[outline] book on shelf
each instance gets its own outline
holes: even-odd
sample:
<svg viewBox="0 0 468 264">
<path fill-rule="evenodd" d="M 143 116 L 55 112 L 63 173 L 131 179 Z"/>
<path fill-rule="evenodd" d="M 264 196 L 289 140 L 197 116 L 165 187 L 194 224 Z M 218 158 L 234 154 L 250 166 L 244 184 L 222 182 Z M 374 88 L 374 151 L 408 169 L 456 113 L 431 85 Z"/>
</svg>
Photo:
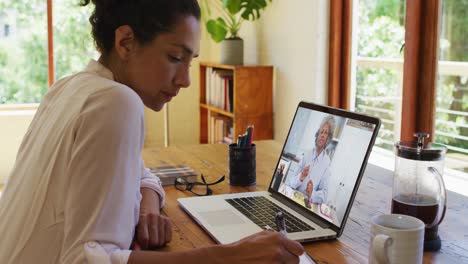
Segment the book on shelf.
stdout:
<svg viewBox="0 0 468 264">
<path fill-rule="evenodd" d="M 168 185 L 173 185 L 175 181 L 179 176 L 190 182 L 193 182 L 197 180 L 197 173 L 191 168 L 185 165 L 172 165 L 170 166 L 163 166 L 149 167 L 150 172 L 152 173 L 160 179 L 163 186 Z"/>
<path fill-rule="evenodd" d="M 206 104 L 214 106 L 225 111 L 232 112 L 233 98 L 233 71 L 229 70 L 218 69 L 207 66 L 205 74 L 205 90 Z"/>
<path fill-rule="evenodd" d="M 224 144 L 227 143 L 232 143 L 233 133 L 233 123 L 231 118 L 221 115 L 212 115 L 210 119 L 208 130 L 208 139 L 210 140 L 207 142 L 213 144 L 218 143 Z"/>
</svg>

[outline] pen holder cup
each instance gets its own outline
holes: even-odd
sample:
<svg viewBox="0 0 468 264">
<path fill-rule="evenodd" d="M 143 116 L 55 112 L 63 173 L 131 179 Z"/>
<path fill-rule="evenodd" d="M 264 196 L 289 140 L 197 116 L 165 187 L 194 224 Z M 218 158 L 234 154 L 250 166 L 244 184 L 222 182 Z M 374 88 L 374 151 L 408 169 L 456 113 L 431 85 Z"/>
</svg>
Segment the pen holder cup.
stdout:
<svg viewBox="0 0 468 264">
<path fill-rule="evenodd" d="M 250 186 L 256 184 L 256 147 L 254 143 L 249 147 L 237 147 L 237 144 L 229 144 L 229 184 L 237 186 Z"/>
</svg>

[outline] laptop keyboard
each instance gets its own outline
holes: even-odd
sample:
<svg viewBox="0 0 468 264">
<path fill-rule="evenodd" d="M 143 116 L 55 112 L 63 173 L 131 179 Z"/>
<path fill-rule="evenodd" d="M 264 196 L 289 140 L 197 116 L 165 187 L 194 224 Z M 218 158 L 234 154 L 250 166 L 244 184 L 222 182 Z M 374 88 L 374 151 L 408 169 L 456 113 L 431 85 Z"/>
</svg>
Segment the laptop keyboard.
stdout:
<svg viewBox="0 0 468 264">
<path fill-rule="evenodd" d="M 281 211 L 285 215 L 285 219 L 286 229 L 288 233 L 292 233 L 313 230 L 315 229 L 302 221 L 264 197 L 260 196 L 255 196 L 253 197 L 236 198 L 230 199 L 224 199 L 234 207 L 260 227 L 265 230 L 273 230 L 278 231 L 275 222 L 275 217 L 277 212 Z"/>
</svg>

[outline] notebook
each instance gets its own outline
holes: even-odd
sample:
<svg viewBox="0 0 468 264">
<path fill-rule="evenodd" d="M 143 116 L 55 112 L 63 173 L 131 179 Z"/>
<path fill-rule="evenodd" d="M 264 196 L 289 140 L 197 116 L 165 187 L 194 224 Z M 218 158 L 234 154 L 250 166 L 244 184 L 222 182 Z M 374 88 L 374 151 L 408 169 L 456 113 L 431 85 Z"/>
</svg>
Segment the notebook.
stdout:
<svg viewBox="0 0 468 264">
<path fill-rule="evenodd" d="M 178 178 L 181 177 L 185 179 L 189 182 L 196 181 L 197 177 L 197 173 L 191 168 L 185 165 L 169 165 L 167 166 L 163 166 L 151 167 L 149 168 L 150 172 L 159 177 L 163 186 L 168 185 L 174 185 L 174 181 Z"/>
<path fill-rule="evenodd" d="M 380 126 L 380 120 L 369 116 L 306 102 L 299 102 L 294 117 L 270 182 L 268 191 L 262 191 L 198 197 L 180 198 L 177 202 L 191 217 L 218 242 L 224 244 L 233 242 L 263 230 L 276 230 L 275 213 L 281 210 L 285 216 L 288 238 L 302 242 L 338 238 L 343 231 Z"/>
</svg>

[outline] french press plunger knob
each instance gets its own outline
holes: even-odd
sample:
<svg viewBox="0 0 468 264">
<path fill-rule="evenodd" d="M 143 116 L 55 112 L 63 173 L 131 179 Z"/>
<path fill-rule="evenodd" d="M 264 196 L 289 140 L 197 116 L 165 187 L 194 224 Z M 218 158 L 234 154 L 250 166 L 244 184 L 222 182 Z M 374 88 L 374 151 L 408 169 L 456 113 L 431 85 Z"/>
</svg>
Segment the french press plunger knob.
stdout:
<svg viewBox="0 0 468 264">
<path fill-rule="evenodd" d="M 428 139 L 430 135 L 429 133 L 414 133 L 414 137 L 418 138 L 417 139 L 417 146 L 418 150 L 420 150 L 424 148 L 424 141 L 427 137 Z"/>
</svg>

